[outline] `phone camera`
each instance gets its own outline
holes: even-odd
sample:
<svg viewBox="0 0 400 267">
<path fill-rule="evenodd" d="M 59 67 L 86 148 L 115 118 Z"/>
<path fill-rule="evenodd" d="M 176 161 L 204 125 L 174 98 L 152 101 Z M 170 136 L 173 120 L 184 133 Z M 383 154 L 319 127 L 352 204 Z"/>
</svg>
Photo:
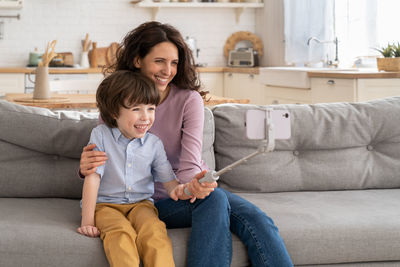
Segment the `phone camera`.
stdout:
<svg viewBox="0 0 400 267">
<path fill-rule="evenodd" d="M 282 115 L 284 116 L 282 117 L 288 118 L 290 116 L 288 115 L 290 114 L 286 113 Z"/>
</svg>

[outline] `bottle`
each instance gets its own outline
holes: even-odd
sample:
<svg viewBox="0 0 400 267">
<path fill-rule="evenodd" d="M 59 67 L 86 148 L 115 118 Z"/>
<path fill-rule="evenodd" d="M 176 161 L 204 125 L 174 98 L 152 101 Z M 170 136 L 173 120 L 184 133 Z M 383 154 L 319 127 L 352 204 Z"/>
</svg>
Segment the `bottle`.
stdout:
<svg viewBox="0 0 400 267">
<path fill-rule="evenodd" d="M 94 42 L 92 44 L 92 50 L 90 58 L 90 67 L 92 68 L 96 68 L 98 67 L 97 58 L 97 44 L 98 43 Z"/>
</svg>

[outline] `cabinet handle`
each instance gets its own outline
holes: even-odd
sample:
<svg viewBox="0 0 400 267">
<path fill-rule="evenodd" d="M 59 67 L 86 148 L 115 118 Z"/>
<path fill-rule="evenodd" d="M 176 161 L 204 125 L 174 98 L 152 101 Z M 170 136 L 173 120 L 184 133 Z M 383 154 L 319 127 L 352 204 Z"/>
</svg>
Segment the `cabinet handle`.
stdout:
<svg viewBox="0 0 400 267">
<path fill-rule="evenodd" d="M 329 80 L 328 79 L 327 84 L 332 85 L 336 84 L 335 83 L 335 81 L 333 80 Z"/>
<path fill-rule="evenodd" d="M 249 78 L 253 79 L 255 77 L 253 76 L 255 75 L 251 74 L 250 73 Z"/>
<path fill-rule="evenodd" d="M 228 77 L 232 77 L 232 73 L 228 73 Z"/>
<path fill-rule="evenodd" d="M 273 99 L 272 104 L 279 104 L 279 101 L 278 100 L 274 100 Z"/>
</svg>

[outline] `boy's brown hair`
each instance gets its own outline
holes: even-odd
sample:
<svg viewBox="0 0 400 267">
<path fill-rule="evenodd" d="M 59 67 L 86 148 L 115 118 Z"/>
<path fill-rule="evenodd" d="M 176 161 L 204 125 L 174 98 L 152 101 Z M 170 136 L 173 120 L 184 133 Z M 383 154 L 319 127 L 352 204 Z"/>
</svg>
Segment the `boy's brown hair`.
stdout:
<svg viewBox="0 0 400 267">
<path fill-rule="evenodd" d="M 157 105 L 160 100 L 160 94 L 153 81 L 139 73 L 127 70 L 123 70 L 119 71 L 115 71 L 104 79 L 98 87 L 96 95 L 96 102 L 102 119 L 107 126 L 113 128 L 117 127 L 116 117 L 118 119 L 120 107 L 129 108 L 139 104 L 152 104 Z"/>
</svg>

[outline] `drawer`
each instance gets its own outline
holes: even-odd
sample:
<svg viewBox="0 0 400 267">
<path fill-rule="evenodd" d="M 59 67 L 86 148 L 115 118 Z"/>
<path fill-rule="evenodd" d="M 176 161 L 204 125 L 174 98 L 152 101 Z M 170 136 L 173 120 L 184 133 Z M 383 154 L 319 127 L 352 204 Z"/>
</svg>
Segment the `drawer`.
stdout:
<svg viewBox="0 0 400 267">
<path fill-rule="evenodd" d="M 280 101 L 287 101 L 284 103 L 311 103 L 311 90 L 309 89 L 297 88 L 277 87 L 273 86 L 266 86 L 268 85 L 264 86 L 265 94 L 266 100 L 267 98 L 267 103 L 270 103 L 271 99 L 275 99 L 276 100 L 280 99 Z"/>
<path fill-rule="evenodd" d="M 312 102 L 315 103 L 340 102 L 353 102 L 357 100 L 357 83 L 356 79 L 347 79 L 325 78 L 311 78 L 311 88 Z"/>
</svg>

